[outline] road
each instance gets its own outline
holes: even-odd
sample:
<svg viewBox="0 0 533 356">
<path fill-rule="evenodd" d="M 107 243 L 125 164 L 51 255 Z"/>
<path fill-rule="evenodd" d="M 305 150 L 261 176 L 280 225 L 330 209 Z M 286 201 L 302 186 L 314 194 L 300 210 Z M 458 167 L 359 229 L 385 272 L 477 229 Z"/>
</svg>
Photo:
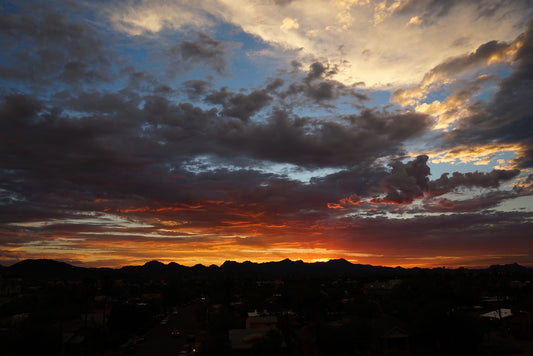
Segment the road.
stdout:
<svg viewBox="0 0 533 356">
<path fill-rule="evenodd" d="M 168 355 L 176 356 L 184 349 L 184 345 L 189 344 L 189 352 L 195 344 L 188 339 L 188 335 L 196 335 L 200 331 L 198 322 L 196 319 L 195 311 L 201 303 L 197 302 L 187 306 L 177 307 L 177 314 L 172 313 L 168 316 L 166 324 L 158 324 L 146 333 L 144 342 L 138 343 L 134 355 L 147 356 L 157 355 L 164 356 Z M 173 337 L 170 333 L 174 330 L 179 330 L 181 334 L 179 337 Z"/>
</svg>

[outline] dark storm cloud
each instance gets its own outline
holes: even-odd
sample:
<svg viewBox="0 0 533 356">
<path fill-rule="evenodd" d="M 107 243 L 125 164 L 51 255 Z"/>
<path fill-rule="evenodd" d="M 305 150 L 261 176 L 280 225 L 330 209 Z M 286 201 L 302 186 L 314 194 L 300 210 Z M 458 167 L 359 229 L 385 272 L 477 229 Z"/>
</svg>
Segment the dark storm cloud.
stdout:
<svg viewBox="0 0 533 356">
<path fill-rule="evenodd" d="M 350 126 L 358 128 L 362 135 L 369 135 L 379 139 L 379 136 L 384 136 L 392 142 L 400 142 L 415 137 L 422 134 L 431 127 L 431 122 L 428 116 L 413 112 L 407 111 L 403 113 L 389 113 L 385 111 L 380 112 L 374 110 L 366 109 L 357 115 L 349 115 L 342 118 L 351 124 Z"/>
<path fill-rule="evenodd" d="M 87 171 L 92 174 L 92 169 L 108 168 L 140 163 L 142 159 L 137 161 L 131 156 L 122 156 L 123 153 L 141 148 L 135 146 L 128 148 L 126 138 L 133 144 L 139 138 L 130 136 L 132 127 L 140 125 L 130 117 L 126 120 L 108 120 L 105 116 L 99 117 L 88 116 L 76 119 L 72 119 L 54 107 L 50 107 L 28 95 L 13 94 L 3 98 L 0 104 L 0 126 L 2 133 L 0 144 L 2 158 L 1 167 L 8 169 L 20 169 L 36 174 L 35 179 L 41 172 L 58 177 L 64 175 L 68 177 L 72 174 L 82 176 Z M 87 98 L 80 98 L 77 103 L 74 99 L 73 104 L 85 109 L 93 108 L 106 101 L 112 106 L 116 103 L 123 103 L 120 99 L 95 96 Z M 123 111 L 128 113 L 128 105 L 124 105 Z M 103 110 L 108 111 L 112 109 L 104 106 Z"/>
<path fill-rule="evenodd" d="M 0 107 L 0 123 L 5 124 L 15 124 L 19 121 L 24 121 L 33 119 L 43 108 L 44 105 L 38 100 L 29 95 L 11 94 L 2 99 Z"/>
<path fill-rule="evenodd" d="M 527 168 L 532 167 L 532 161 L 533 141 L 530 134 L 533 130 L 533 28 L 533 24 L 530 24 L 528 31 L 521 35 L 515 42 L 521 44 L 515 57 L 515 67 L 513 72 L 501 81 L 498 92 L 492 97 L 490 102 L 485 105 L 478 105 L 471 108 L 473 114 L 459 121 L 456 129 L 445 135 L 445 146 L 454 146 L 458 144 L 507 143 L 518 144 L 522 146 L 522 154 L 516 161 L 518 167 Z"/>
<path fill-rule="evenodd" d="M 132 101 L 124 95 L 117 93 L 84 92 L 63 101 L 66 108 L 80 112 L 95 114 L 103 113 L 108 114 L 130 111 L 138 104 L 137 100 Z M 58 93 L 60 96 L 62 93 Z"/>
<path fill-rule="evenodd" d="M 380 155 L 396 153 L 404 140 L 420 134 L 429 127 L 430 121 L 427 116 L 414 113 L 398 114 L 382 113 L 367 111 L 360 115 L 353 115 L 346 118 L 348 124 L 297 117 L 292 117 L 285 111 L 277 110 L 265 124 L 238 124 L 230 121 L 218 132 L 219 140 L 227 146 L 238 152 L 246 152 L 253 157 L 278 162 L 286 162 L 304 166 L 319 167 L 350 166 L 357 162 L 366 161 L 372 161 Z"/>
<path fill-rule="evenodd" d="M 223 107 L 221 114 L 240 119 L 245 121 L 269 104 L 272 100 L 272 98 L 269 94 L 268 90 L 255 90 L 248 94 L 228 92 L 225 87 L 218 91 L 214 91 L 205 97 L 205 101 L 212 104 L 216 104 L 224 106 Z"/>
<path fill-rule="evenodd" d="M 123 93 L 127 91 L 131 94 L 135 93 L 136 96 L 138 94 L 135 92 L 148 93 L 154 93 L 162 95 L 170 95 L 174 93 L 174 89 L 167 84 L 164 83 L 159 80 L 152 74 L 146 71 L 138 70 L 132 66 L 128 66 L 121 70 L 121 75 L 127 78 L 127 87 L 122 90 Z"/>
<path fill-rule="evenodd" d="M 212 83 L 204 80 L 190 80 L 182 83 L 182 90 L 185 92 L 189 99 L 193 100 L 197 100 L 204 96 L 207 92 L 210 87 L 212 87 Z"/>
<path fill-rule="evenodd" d="M 526 168 L 531 167 L 533 167 L 533 142 L 529 142 L 527 143 L 529 148 L 523 151 L 521 156 L 515 160 L 516 163 L 518 167 Z"/>
<path fill-rule="evenodd" d="M 35 84 L 48 83 L 59 81 L 70 84 L 91 83 L 98 81 L 108 81 L 113 77 L 110 59 L 113 52 L 106 49 L 106 42 L 96 30 L 84 23 L 72 23 L 66 14 L 56 12 L 44 5 L 33 4 L 32 11 L 34 15 L 24 14 L 24 8 L 18 13 L 6 13 L 0 14 L 0 43 L 4 52 L 8 54 L 10 59 L 0 67 L 0 78 L 13 81 L 23 81 Z M 25 41 L 25 45 L 21 46 L 21 41 Z"/>
<path fill-rule="evenodd" d="M 228 65 L 228 58 L 229 54 L 228 47 L 225 42 L 216 40 L 212 38 L 207 34 L 203 33 L 198 33 L 195 41 L 189 41 L 185 40 L 171 47 L 167 52 L 173 67 L 173 71 L 179 72 L 185 69 L 193 68 L 198 65 L 202 64 L 220 74 L 224 73 Z"/>
<path fill-rule="evenodd" d="M 389 174 L 386 168 L 373 162 L 358 162 L 351 167 L 328 175 L 324 177 L 316 177 L 312 178 L 311 183 L 319 189 L 324 191 L 331 190 L 330 199 L 340 199 L 352 194 L 367 195 L 374 191 L 376 182 L 378 182 Z"/>
<path fill-rule="evenodd" d="M 272 99 L 265 90 L 256 90 L 248 95 L 239 93 L 234 95 L 226 101 L 222 114 L 238 118 L 242 120 L 247 120 L 254 114 L 267 105 Z"/>
<path fill-rule="evenodd" d="M 10 36 L 13 40 L 20 36 L 35 35 L 37 27 L 36 24 L 36 20 L 34 16 L 30 14 L 16 14 L 4 13 L 0 15 L 0 33 L 4 34 L 4 36 Z"/>
<path fill-rule="evenodd" d="M 204 97 L 205 102 L 217 105 L 222 105 L 226 103 L 235 93 L 228 91 L 228 87 L 223 87 L 218 90 L 214 90 Z"/>
<path fill-rule="evenodd" d="M 392 170 L 389 176 L 385 177 L 379 184 L 387 193 L 384 198 L 376 198 L 372 201 L 376 203 L 385 203 L 408 204 L 413 202 L 413 200 L 424 197 L 424 192 L 427 188 L 429 183 L 428 175 L 430 174 L 430 168 L 426 165 L 429 156 L 421 155 L 414 160 L 406 163 L 396 162 L 392 164 Z"/>
<path fill-rule="evenodd" d="M 267 90 L 270 91 L 274 91 L 276 90 L 285 84 L 285 82 L 283 79 L 279 78 L 275 78 L 275 79 L 270 80 L 266 87 Z"/>
<path fill-rule="evenodd" d="M 429 212 L 477 212 L 496 207 L 499 204 L 506 200 L 517 198 L 522 196 L 531 195 L 533 192 L 521 192 L 518 188 L 510 191 L 492 191 L 472 198 L 460 200 L 443 198 L 424 200 L 424 211 Z"/>
<path fill-rule="evenodd" d="M 512 4 L 504 3 L 498 0 L 472 0 L 467 2 L 460 0 L 448 0 L 444 1 L 438 0 L 408 0 L 403 2 L 393 11 L 398 14 L 417 15 L 423 14 L 423 17 L 432 22 L 437 21 L 439 17 L 447 16 L 453 10 L 466 5 L 475 7 L 477 16 L 482 17 L 505 16 L 505 13 L 509 11 L 509 5 L 511 5 L 511 9 L 515 11 L 524 11 L 531 6 L 531 1 L 527 0 L 522 0 L 514 1 Z"/>
<path fill-rule="evenodd" d="M 286 217 L 293 214 L 301 209 L 313 209 L 324 208 L 324 201 L 328 193 L 321 191 L 305 185 L 300 182 L 287 179 L 274 174 L 262 173 L 252 170 L 245 169 L 232 171 L 221 169 L 215 171 L 198 174 L 195 178 L 195 183 L 198 188 L 219 192 L 219 198 L 230 201 L 234 204 L 244 204 L 254 211 L 263 211 L 267 213 L 263 218 L 276 215 Z"/>
<path fill-rule="evenodd" d="M 328 102 L 344 97 L 351 97 L 359 101 L 367 101 L 369 98 L 366 94 L 356 90 L 355 86 L 347 86 L 333 79 L 327 79 L 338 72 L 336 67 L 331 68 L 320 62 L 316 62 L 311 64 L 306 76 L 300 81 L 294 82 L 288 85 L 287 89 L 279 94 L 283 98 L 289 98 L 301 95 L 315 103 L 322 105 L 329 105 Z M 300 64 L 293 63 L 293 68 L 299 68 Z"/>
<path fill-rule="evenodd" d="M 195 131 L 199 136 L 212 117 L 200 111 L 189 104 L 172 105 L 161 98 L 149 98 L 140 115 L 148 121 L 130 121 L 129 127 L 123 122 L 119 125 L 110 120 L 95 117 L 72 120 L 57 113 L 51 114 L 42 103 L 26 96 L 14 95 L 3 99 L 1 109 L 1 131 L 11 139 L 1 136 L 1 190 L 8 198 L 0 206 L 4 221 L 79 219 L 85 216 L 79 212 L 105 211 L 118 215 L 149 219 L 156 211 L 159 218 L 179 219 L 192 219 L 194 226 L 215 226 L 225 219 L 242 219 L 242 209 L 252 212 L 267 214 L 254 220 L 268 220 L 272 223 L 282 224 L 285 214 L 292 214 L 294 208 L 319 208 L 324 205 L 326 191 L 316 192 L 298 183 L 272 175 L 250 170 L 231 171 L 219 169 L 212 172 L 192 173 L 182 169 L 179 163 L 185 159 L 179 149 L 195 150 L 190 141 L 170 141 L 174 137 L 171 133 L 166 137 L 169 141 L 168 145 L 161 146 L 157 143 L 163 136 L 153 128 L 141 132 L 137 126 L 150 121 L 153 126 L 162 125 L 161 133 L 185 131 L 181 137 L 188 140 Z M 82 109 L 88 109 L 103 97 L 83 98 Z M 205 204 L 196 211 L 186 205 Z M 210 203 L 204 201 L 226 201 L 228 204 Z M 87 231 L 88 227 L 77 225 L 76 229 Z M 101 226 L 98 230 L 110 231 L 108 226 Z M 208 206 L 211 214 L 204 214 Z M 121 108 L 128 106 L 118 102 Z M 140 132 L 145 138 L 138 138 Z M 53 231 L 60 232 L 56 226 Z"/>
<path fill-rule="evenodd" d="M 405 13 L 409 14 L 416 13 L 424 13 L 429 11 L 435 16 L 443 16 L 447 14 L 451 8 L 463 2 L 458 0 L 452 1 L 424 0 L 409 0 L 401 3 L 395 11 L 400 14 Z"/>
<path fill-rule="evenodd" d="M 531 114 L 533 94 L 533 71 L 532 67 L 533 63 L 533 26 L 530 30 L 519 38 L 519 41 L 523 43 L 516 56 L 516 60 L 518 64 L 515 71 L 501 82 L 499 90 L 490 103 L 483 111 L 467 120 L 461 121 L 460 129 L 470 129 L 480 124 L 482 129 L 490 131 L 497 129 L 502 139 L 524 139 L 528 137 L 529 128 L 533 129 L 531 125 Z M 519 131 L 518 127 L 523 127 Z"/>
<path fill-rule="evenodd" d="M 476 51 L 467 55 L 457 57 L 449 59 L 431 69 L 428 73 L 425 74 L 419 86 L 408 89 L 396 89 L 393 94 L 391 100 L 404 104 L 413 104 L 409 101 L 413 98 L 418 100 L 427 95 L 429 91 L 434 90 L 432 86 L 438 87 L 450 77 L 455 78 L 467 71 L 477 69 L 477 67 L 486 63 L 493 57 L 505 57 L 505 52 L 515 45 L 494 41 L 490 41 L 478 47 Z"/>
<path fill-rule="evenodd" d="M 316 62 L 311 64 L 308 72 L 305 78 L 304 77 L 304 82 L 309 83 L 315 80 L 335 74 L 337 72 L 335 69 L 329 70 L 329 68 L 322 63 L 318 62 Z"/>
<path fill-rule="evenodd" d="M 345 245 L 360 249 L 367 247 L 384 254 L 394 254 L 401 250 L 400 254 L 404 255 L 410 252 L 418 256 L 425 253 L 429 256 L 442 255 L 453 253 L 464 255 L 466 251 L 470 251 L 474 254 L 479 255 L 486 253 L 500 253 L 504 255 L 510 253 L 530 253 L 524 244 L 529 238 L 533 224 L 529 218 L 531 213 L 486 211 L 482 214 L 472 212 L 468 213 L 426 216 L 420 215 L 412 219 L 392 219 L 384 216 L 371 218 L 352 217 L 344 219 L 345 227 L 341 224 L 337 227 L 338 238 L 343 240 Z"/>
<path fill-rule="evenodd" d="M 142 116 L 151 126 L 144 130 L 145 135 L 152 135 L 154 141 L 163 141 L 176 152 L 220 155 L 226 157 L 245 157 L 306 166 L 322 167 L 351 166 L 358 162 L 371 161 L 383 154 L 392 154 L 398 151 L 403 141 L 422 133 L 432 124 L 427 116 L 414 113 L 396 114 L 384 112 L 375 112 L 368 110 L 360 115 L 352 115 L 344 118 L 343 123 L 298 117 L 280 109 L 266 117 L 265 121 L 255 122 L 244 120 L 258 110 L 257 106 L 263 102 L 258 99 L 250 100 L 258 96 L 263 99 L 268 96 L 262 91 L 255 91 L 249 95 L 232 93 L 223 89 L 213 93 L 205 99 L 213 103 L 221 103 L 225 105 L 219 113 L 216 109 L 204 110 L 188 104 L 174 104 L 166 99 L 156 96 L 146 97 Z M 237 121 L 230 118 L 235 117 L 242 119 Z"/>
<path fill-rule="evenodd" d="M 386 196 L 372 199 L 373 203 L 411 204 L 415 199 L 421 199 L 425 197 L 436 197 L 456 190 L 463 187 L 468 188 L 478 187 L 483 188 L 499 188 L 501 184 L 514 178 L 520 174 L 520 170 L 494 170 L 487 173 L 478 171 L 466 173 L 454 172 L 450 178 L 448 173 L 442 174 L 440 178 L 430 181 L 428 177 L 431 172 L 427 164 L 428 156 L 421 155 L 406 163 L 396 162 L 391 164 L 392 169 L 389 175 L 380 181 L 381 188 L 386 192 Z M 456 202 L 453 206 L 451 201 L 446 199 L 439 200 L 437 204 L 430 202 L 426 205 L 434 210 L 436 206 L 449 210 L 462 204 L 463 208 L 468 203 L 473 211 L 476 201 L 478 208 L 495 205 L 503 200 L 519 196 L 518 192 L 487 196 L 483 199 L 479 197 L 468 202 Z"/>
<path fill-rule="evenodd" d="M 386 154 L 398 154 L 403 141 L 421 134 L 432 124 L 427 116 L 414 113 L 400 114 L 367 110 L 359 115 L 344 116 L 340 122 L 298 117 L 279 109 L 262 122 L 234 119 L 227 113 L 244 95 L 223 90 L 213 93 L 212 103 L 222 103 L 223 110 L 198 108 L 189 103 L 177 103 L 159 95 L 140 96 L 129 93 L 100 93 L 96 92 L 58 95 L 54 102 L 62 102 L 66 113 L 28 95 L 11 94 L 3 98 L 0 107 L 2 136 L 0 142 L 2 188 L 12 202 L 2 206 L 5 216 L 14 221 L 26 216 L 39 216 L 44 219 L 71 218 L 74 211 L 100 211 L 104 207 L 110 212 L 148 218 L 155 211 L 162 215 L 167 208 L 170 218 L 175 215 L 176 203 L 209 206 L 218 214 L 207 216 L 200 209 L 188 213 L 190 218 L 207 226 L 223 218 L 235 218 L 242 207 L 250 205 L 272 218 L 272 224 L 282 224 L 285 219 L 294 219 L 304 211 L 315 211 L 312 216 L 325 218 L 326 203 L 355 192 L 361 196 L 369 194 L 375 181 L 382 179 L 390 194 L 387 199 L 398 202 L 416 198 L 427 186 L 427 167 L 423 157 L 404 165 L 398 163 L 390 177 L 384 178 L 386 172 L 378 166 L 373 166 L 374 159 Z M 225 158 L 231 162 L 237 157 L 315 167 L 342 167 L 350 169 L 313 181 L 307 185 L 274 175 L 250 170 L 233 171 L 217 169 L 210 172 L 194 173 L 187 170 L 183 164 L 198 154 Z M 233 201 L 234 211 L 215 203 L 216 209 L 205 201 Z M 83 113 L 81 117 L 74 119 L 67 115 L 71 111 Z M 393 189 L 403 198 L 392 196 Z M 135 212 L 135 207 L 148 207 Z"/>
<path fill-rule="evenodd" d="M 435 196 L 444 194 L 453 190 L 459 187 L 474 187 L 497 188 L 504 182 L 516 177 L 520 174 L 520 170 L 516 169 L 512 170 L 502 170 L 496 169 L 487 173 L 477 171 L 465 173 L 454 172 L 450 178 L 448 173 L 442 174 L 440 178 L 433 181 L 432 180 L 430 185 L 431 195 Z"/>
<path fill-rule="evenodd" d="M 223 217 L 236 217 L 243 206 L 254 206 L 278 225 L 280 219 L 295 219 L 301 214 L 325 217 L 326 203 L 349 191 L 366 192 L 372 180 L 384 171 L 369 168 L 373 159 L 384 153 L 396 153 L 403 141 L 424 131 L 431 124 L 426 116 L 414 113 L 400 114 L 367 111 L 363 114 L 348 116 L 340 123 L 295 116 L 280 109 L 260 122 L 232 118 L 247 118 L 262 107 L 253 106 L 268 96 L 267 91 L 258 90 L 248 94 L 225 91 L 211 92 L 210 103 L 221 103 L 223 110 L 196 107 L 190 103 L 176 103 L 161 95 L 146 95 L 125 90 L 118 92 L 59 92 L 48 102 L 30 95 L 8 94 L 0 100 L 0 170 L 2 194 L 8 197 L 0 206 L 4 221 L 76 219 L 76 212 L 105 211 L 148 218 L 155 210 L 162 215 L 167 208 L 171 218 L 177 204 L 211 204 L 203 201 L 233 201 L 238 203 L 232 211 L 216 204 L 218 215 L 205 215 L 198 211 L 189 212 L 190 219 L 207 224 Z M 185 163 L 197 155 L 209 155 L 234 162 L 236 157 L 316 167 L 353 167 L 350 171 L 314 181 L 308 185 L 275 175 L 250 170 L 228 171 L 217 169 L 212 172 L 194 173 L 185 169 Z M 148 207 L 131 213 L 125 211 Z"/>
<path fill-rule="evenodd" d="M 490 41 L 483 44 L 476 49 L 476 51 L 468 55 L 450 59 L 432 69 L 430 73 L 426 76 L 431 76 L 436 74 L 444 76 L 449 76 L 463 71 L 481 62 L 486 61 L 493 56 L 502 54 L 509 46 L 507 43 L 495 41 Z"/>
</svg>

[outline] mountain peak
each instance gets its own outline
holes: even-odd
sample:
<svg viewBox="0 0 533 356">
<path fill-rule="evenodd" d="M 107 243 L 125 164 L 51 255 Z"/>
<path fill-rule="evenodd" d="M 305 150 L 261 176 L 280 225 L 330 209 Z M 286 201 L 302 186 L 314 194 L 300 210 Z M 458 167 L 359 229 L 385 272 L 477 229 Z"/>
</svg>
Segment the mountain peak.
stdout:
<svg viewBox="0 0 533 356">
<path fill-rule="evenodd" d="M 18 275 L 30 278 L 78 278 L 86 272 L 85 268 L 73 266 L 65 262 L 48 259 L 28 259 L 16 263 L 8 268 L 9 271 Z"/>
<path fill-rule="evenodd" d="M 354 265 L 352 263 L 343 258 L 339 258 L 341 259 L 332 259 L 327 262 L 329 264 L 346 265 L 346 266 L 350 265 Z"/>
<path fill-rule="evenodd" d="M 528 270 L 528 268 L 521 265 L 515 262 L 511 264 L 497 265 L 491 265 L 488 269 L 492 271 L 507 272 L 512 272 L 523 271 Z"/>
<path fill-rule="evenodd" d="M 221 268 L 225 266 L 226 267 L 239 265 L 239 263 L 235 261 L 227 260 L 220 266 Z"/>
<path fill-rule="evenodd" d="M 151 260 L 153 261 L 146 262 L 144 265 L 145 267 L 160 266 L 164 266 L 164 264 L 163 263 L 156 260 Z"/>
</svg>

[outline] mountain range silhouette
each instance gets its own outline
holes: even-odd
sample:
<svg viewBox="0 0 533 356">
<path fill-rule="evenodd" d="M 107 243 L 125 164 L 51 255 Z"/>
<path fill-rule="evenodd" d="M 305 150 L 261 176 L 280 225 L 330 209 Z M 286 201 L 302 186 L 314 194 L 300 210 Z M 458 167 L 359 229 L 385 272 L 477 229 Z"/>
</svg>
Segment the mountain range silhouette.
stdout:
<svg viewBox="0 0 533 356">
<path fill-rule="evenodd" d="M 0 275 L 7 277 L 14 277 L 39 280 L 73 280 L 87 278 L 96 278 L 104 275 L 115 278 L 132 279 L 167 279 L 190 278 L 222 278 L 226 277 L 243 278 L 293 278 L 368 277 L 391 276 L 401 277 L 408 274 L 427 271 L 436 271 L 444 273 L 455 271 L 453 269 L 439 268 L 430 269 L 375 266 L 360 264 L 354 264 L 344 259 L 334 259 L 327 262 L 320 262 L 308 263 L 300 260 L 294 261 L 287 259 L 276 262 L 257 263 L 248 261 L 244 262 L 226 261 L 220 266 L 213 265 L 205 266 L 200 264 L 190 267 L 181 265 L 174 262 L 166 264 L 153 260 L 142 265 L 126 266 L 119 268 L 90 268 L 74 266 L 64 262 L 47 259 L 28 259 L 14 264 L 8 267 L 0 266 Z M 515 263 L 503 265 L 493 265 L 486 269 L 476 269 L 476 271 L 487 271 L 493 273 L 520 272 L 533 271 L 533 269 Z"/>
</svg>

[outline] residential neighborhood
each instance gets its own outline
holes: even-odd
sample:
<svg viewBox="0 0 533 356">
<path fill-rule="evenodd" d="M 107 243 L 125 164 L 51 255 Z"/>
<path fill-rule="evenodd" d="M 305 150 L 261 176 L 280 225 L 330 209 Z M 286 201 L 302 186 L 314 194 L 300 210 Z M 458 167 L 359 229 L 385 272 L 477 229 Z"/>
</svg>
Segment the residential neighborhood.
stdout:
<svg viewBox="0 0 533 356">
<path fill-rule="evenodd" d="M 533 289 L 530 283 L 533 274 L 530 269 L 448 270 L 444 269 L 367 272 L 361 275 L 332 271 L 314 276 L 291 272 L 291 264 L 285 262 L 286 273 L 251 276 L 212 270 L 202 275 L 185 272 L 174 275 L 163 272 L 163 264 L 146 264 L 128 272 L 102 269 L 77 271 L 78 275 L 58 272 L 33 278 L 31 273 L 15 272 L 16 268 L 3 268 L 0 283 L 0 355 L 48 354 L 53 355 L 227 355 L 236 356 L 259 355 L 500 355 L 528 355 L 533 348 Z M 41 265 L 41 274 L 48 267 Z"/>
</svg>

